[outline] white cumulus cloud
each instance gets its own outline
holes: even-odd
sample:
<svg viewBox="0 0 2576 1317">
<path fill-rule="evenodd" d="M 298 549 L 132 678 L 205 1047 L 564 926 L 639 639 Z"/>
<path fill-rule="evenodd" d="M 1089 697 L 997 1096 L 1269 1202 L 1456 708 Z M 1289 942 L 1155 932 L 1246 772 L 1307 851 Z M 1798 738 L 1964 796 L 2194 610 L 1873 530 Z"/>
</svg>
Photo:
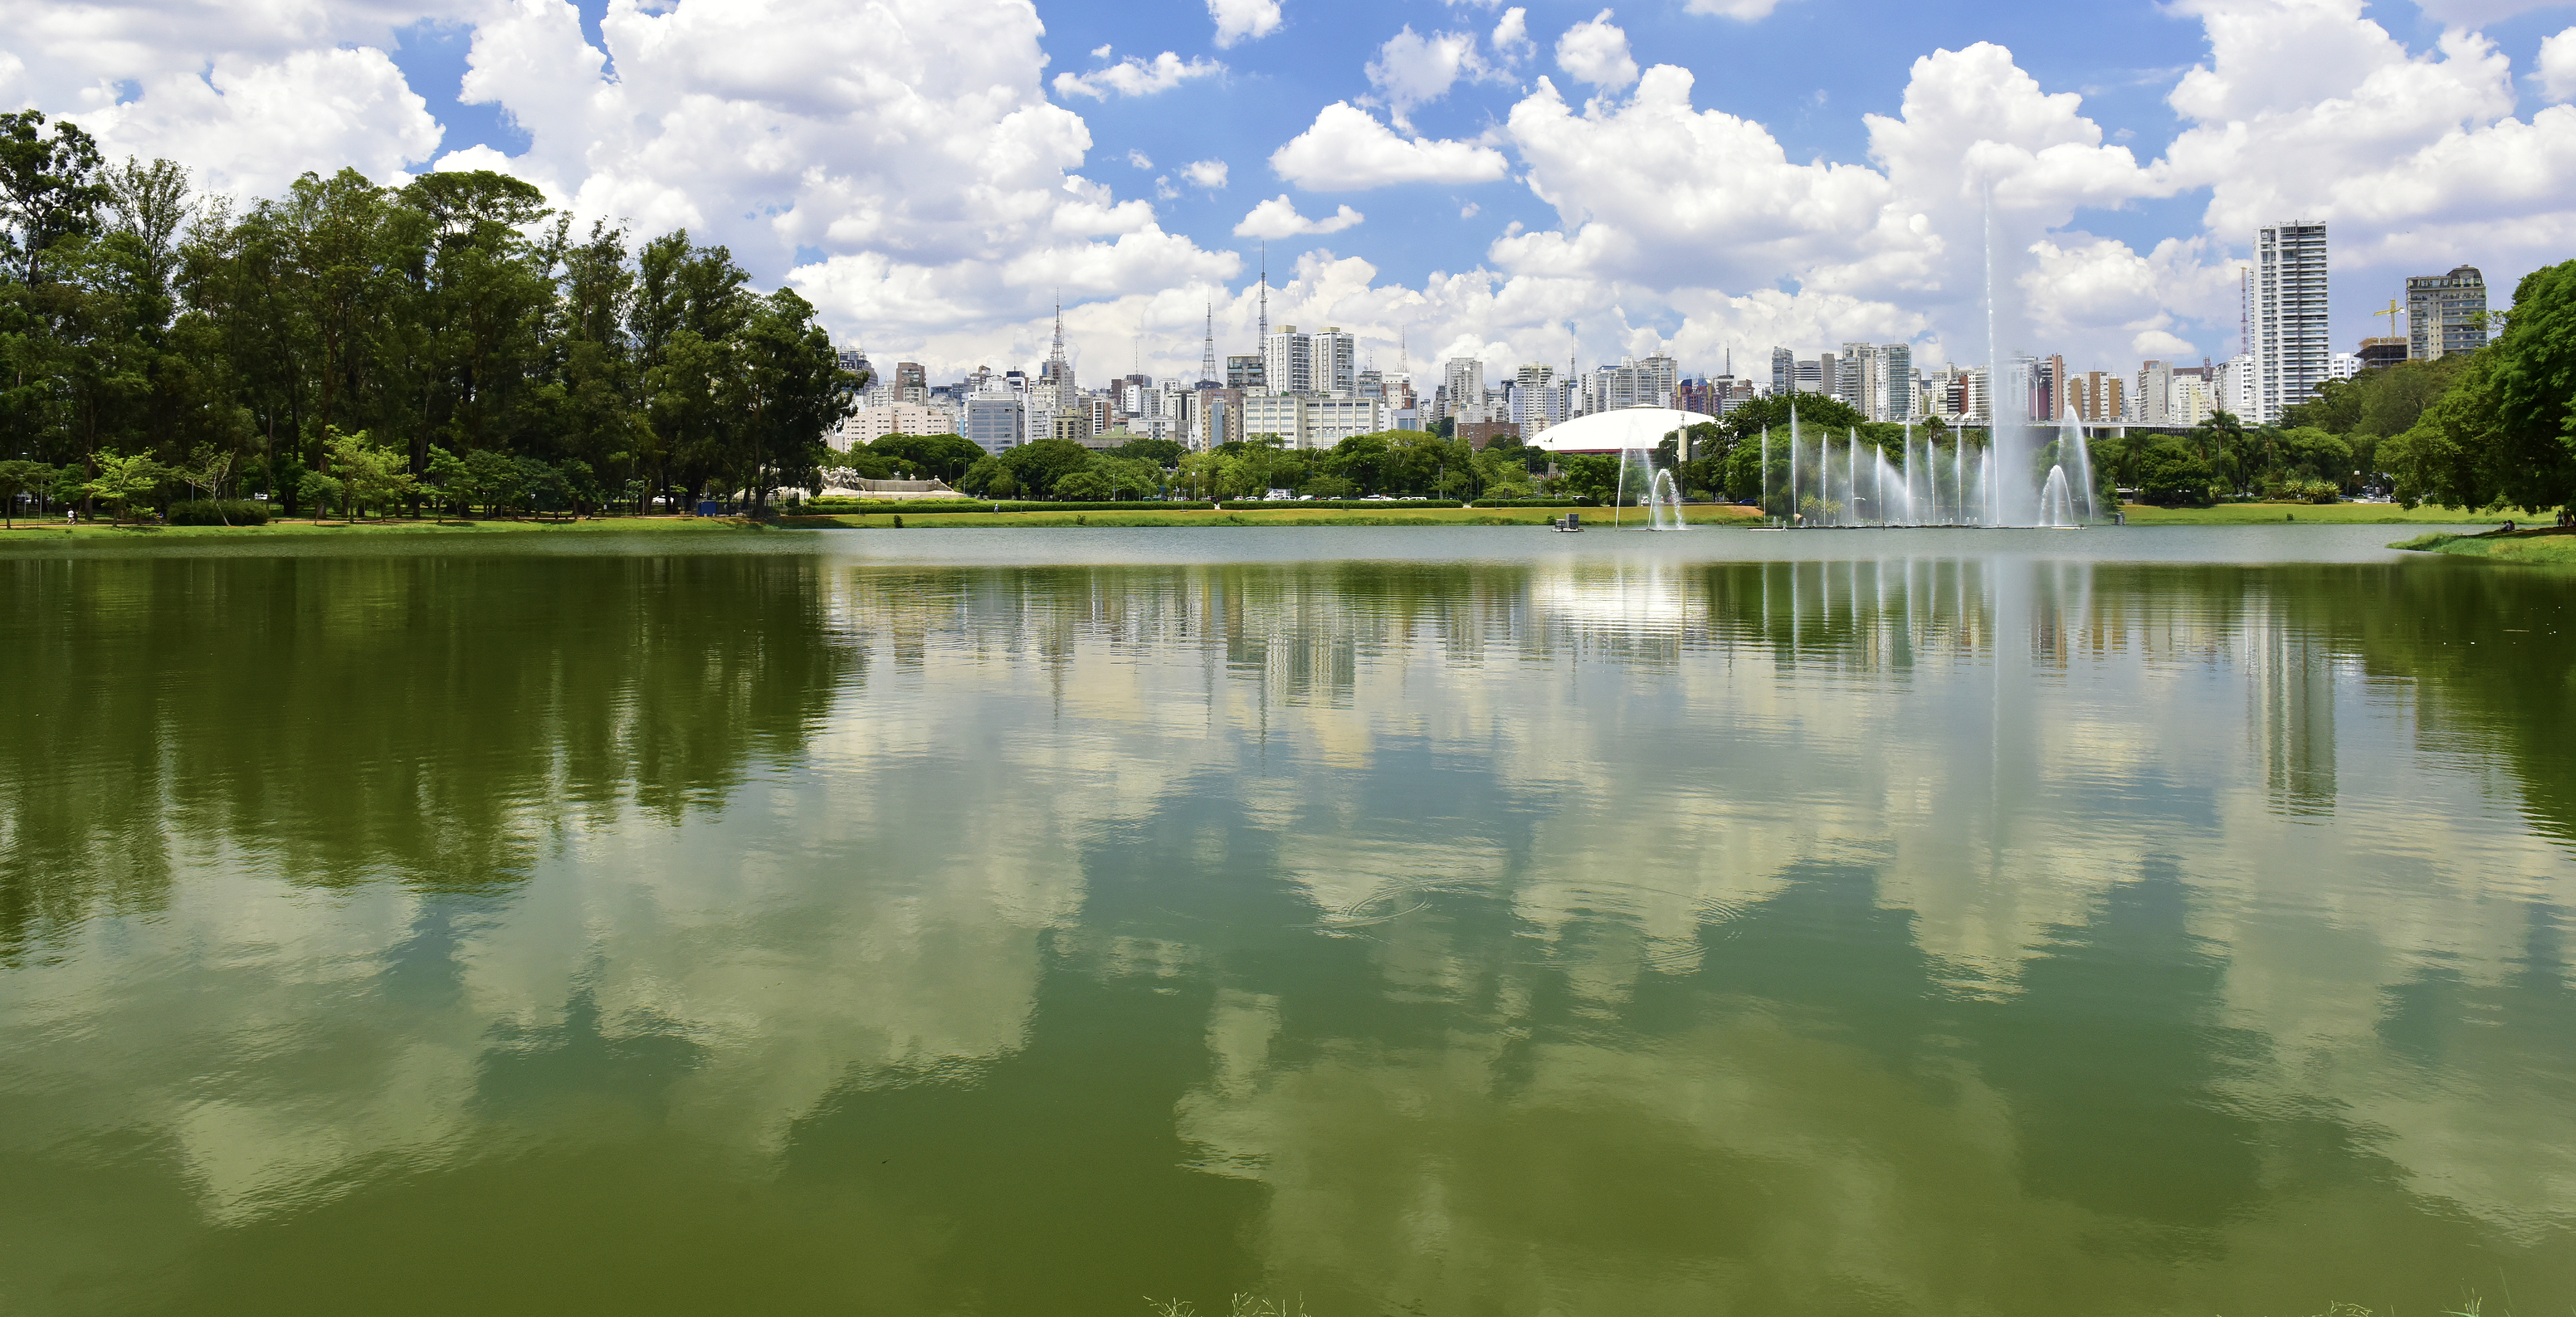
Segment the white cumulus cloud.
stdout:
<svg viewBox="0 0 2576 1317">
<path fill-rule="evenodd" d="M 2546 97 L 2555 103 L 2576 100 L 2576 27 L 2572 27 L 2544 39 L 2539 50 L 2537 78 Z"/>
<path fill-rule="evenodd" d="M 1409 127 L 1407 116 L 1412 107 L 1444 97 L 1461 76 L 1474 77 L 1481 68 L 1474 34 L 1442 32 L 1422 37 L 1408 25 L 1382 45 L 1379 55 L 1366 66 L 1367 79 L 1385 95 L 1396 124 Z"/>
<path fill-rule="evenodd" d="M 1229 167 L 1225 161 L 1212 159 L 1191 162 L 1181 168 L 1182 176 L 1195 186 L 1209 190 L 1222 189 L 1228 185 Z"/>
<path fill-rule="evenodd" d="M 1525 8 L 1513 7 L 1504 11 L 1489 36 L 1489 43 L 1498 62 L 1507 65 L 1516 65 L 1535 55 L 1535 44 L 1529 35 Z"/>
<path fill-rule="evenodd" d="M 1313 124 L 1274 153 L 1270 163 L 1280 176 L 1301 187 L 1317 191 L 1360 190 L 1411 182 L 1459 184 L 1491 181 L 1504 177 L 1510 164 L 1499 150 L 1473 142 L 1403 137 L 1348 102 L 1335 102 L 1321 110 Z"/>
<path fill-rule="evenodd" d="M 1687 12 L 1728 18 L 1745 22 L 1757 21 L 1768 16 L 1776 9 L 1779 0 L 1688 0 L 1684 7 Z"/>
<path fill-rule="evenodd" d="M 1221 48 L 1230 47 L 1244 40 L 1265 37 L 1279 26 L 1282 20 L 1281 0 L 1207 0 L 1207 9 L 1215 25 L 1214 43 Z"/>
<path fill-rule="evenodd" d="M 1612 9 L 1603 9 L 1592 19 L 1574 25 L 1556 42 L 1555 57 L 1558 67 L 1574 79 L 1608 90 L 1616 90 L 1635 82 L 1640 74 L 1624 30 L 1611 23 Z"/>
<path fill-rule="evenodd" d="M 1170 90 L 1189 80 L 1211 76 L 1224 71 L 1224 66 L 1208 59 L 1181 60 L 1173 51 L 1163 52 L 1150 61 L 1135 57 L 1082 74 L 1068 72 L 1058 75 L 1053 83 L 1058 96 L 1084 96 L 1104 100 L 1113 95 L 1142 96 Z M 1094 54 L 1106 59 L 1107 46 Z"/>
<path fill-rule="evenodd" d="M 1301 215 L 1289 197 L 1283 194 L 1278 197 L 1258 203 L 1233 230 L 1236 236 L 1275 240 L 1294 236 L 1330 234 L 1348 229 L 1362 222 L 1365 217 L 1347 204 L 1341 205 L 1334 216 L 1320 219 L 1310 219 Z"/>
</svg>

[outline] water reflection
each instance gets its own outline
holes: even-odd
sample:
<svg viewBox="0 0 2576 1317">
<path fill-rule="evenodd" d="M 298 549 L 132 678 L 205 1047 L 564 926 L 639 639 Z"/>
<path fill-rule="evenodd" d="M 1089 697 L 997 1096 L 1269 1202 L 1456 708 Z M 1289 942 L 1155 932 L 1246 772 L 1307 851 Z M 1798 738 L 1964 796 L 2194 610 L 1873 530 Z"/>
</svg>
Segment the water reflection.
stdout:
<svg viewBox="0 0 2576 1317">
<path fill-rule="evenodd" d="M 29 1311 L 289 1309 L 391 1291 L 383 1307 L 557 1308 L 568 1265 L 592 1302 L 656 1312 L 732 1306 L 751 1286 L 785 1306 L 1133 1312 L 1136 1295 L 1296 1290 L 1316 1312 L 1657 1311 L 1699 1307 L 2300 1311 L 2331 1296 L 2425 1308 L 2502 1274 L 2534 1311 L 2576 1295 L 2576 1004 L 2568 974 L 2571 674 L 2555 577 L 2372 566 L 2119 565 L 2000 555 L 1805 562 L 1338 563 L 962 568 L 801 558 L 0 563 L 15 621 L 9 726 L 59 720 L 0 763 L 0 1184 L 0 1294 Z"/>
</svg>

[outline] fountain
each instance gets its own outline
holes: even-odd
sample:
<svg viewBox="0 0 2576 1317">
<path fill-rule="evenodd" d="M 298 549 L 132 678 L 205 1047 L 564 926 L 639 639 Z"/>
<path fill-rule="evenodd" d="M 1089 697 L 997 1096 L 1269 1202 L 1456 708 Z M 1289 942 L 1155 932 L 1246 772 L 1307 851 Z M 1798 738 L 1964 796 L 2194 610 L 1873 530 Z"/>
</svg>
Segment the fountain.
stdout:
<svg viewBox="0 0 2576 1317">
<path fill-rule="evenodd" d="M 1773 525 L 1849 527 L 1979 526 L 1984 527 L 2079 527 L 2097 517 L 2087 441 L 2081 420 L 2069 409 L 2059 426 L 2050 474 L 2022 484 L 2008 473 L 2035 465 L 2044 448 L 2023 425 L 2020 444 L 2005 443 L 2006 427 L 1995 426 L 1986 445 L 1973 445 L 1964 429 L 1952 429 L 1946 463 L 1938 439 L 1906 425 L 1900 447 L 1892 454 L 1848 429 L 1839 444 L 1829 434 L 1807 443 L 1801 418 L 1792 406 L 1783 475 L 1773 471 L 1779 448 L 1767 427 L 1761 437 L 1761 505 Z M 1652 508 L 1670 501 L 1667 471 L 1650 483 L 1645 503 Z M 1787 496 L 1785 512 L 1773 500 L 1784 485 Z M 1627 461 L 1623 458 L 1621 500 L 1624 504 Z M 1656 529 L 1664 526 L 1661 512 L 1649 516 Z M 1651 471 L 1651 465 L 1637 452 L 1639 470 Z"/>
<path fill-rule="evenodd" d="M 1687 529 L 1680 491 L 1673 470 L 1655 468 L 1650 450 L 1639 448 L 1622 451 L 1618 493 L 1614 501 L 1614 529 L 1620 528 L 1619 517 L 1627 502 L 1626 490 L 1632 463 L 1639 471 L 1642 487 L 1640 503 L 1648 513 L 1646 529 L 1655 531 Z"/>
</svg>

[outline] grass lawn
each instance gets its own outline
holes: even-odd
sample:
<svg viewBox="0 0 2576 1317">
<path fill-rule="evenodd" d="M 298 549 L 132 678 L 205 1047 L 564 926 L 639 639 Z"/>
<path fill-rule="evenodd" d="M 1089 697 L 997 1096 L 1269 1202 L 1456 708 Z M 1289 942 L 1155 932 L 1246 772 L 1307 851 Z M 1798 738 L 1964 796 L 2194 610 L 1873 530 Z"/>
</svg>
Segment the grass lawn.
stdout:
<svg viewBox="0 0 2576 1317">
<path fill-rule="evenodd" d="M 67 526 L 59 521 L 19 519 L 14 528 L 0 533 L 0 546 L 70 539 L 92 542 L 119 540 L 139 543 L 210 537 L 239 538 L 333 538 L 395 536 L 437 537 L 654 531 L 682 533 L 735 533 L 762 528 L 731 520 L 666 516 L 602 518 L 573 521 L 396 519 L 348 521 L 277 520 L 262 526 L 193 526 L 113 525 L 103 522 Z"/>
<path fill-rule="evenodd" d="M 2394 548 L 2519 563 L 2576 564 L 2576 529 L 2549 527 L 2515 531 L 2509 534 L 2498 531 L 2469 536 L 2434 533 L 2390 545 Z"/>
<path fill-rule="evenodd" d="M 906 529 L 987 526 L 1044 527 L 1270 526 L 1390 526 L 1419 525 L 1543 526 L 1569 511 L 1580 513 L 1586 526 L 1611 526 L 1613 510 L 1598 508 L 1393 509 L 1386 511 L 1287 508 L 1247 510 L 1177 509 L 1172 511 L 1032 512 L 915 514 L 905 521 Z M 802 528 L 891 528 L 898 514 L 871 514 L 784 518 L 781 525 Z M 1685 514 L 1694 524 L 1753 523 L 1755 510 L 1731 505 L 1689 505 Z M 1622 521 L 1636 522 L 1645 515 L 1639 509 L 1626 509 L 1619 514 Z"/>
<path fill-rule="evenodd" d="M 2451 525 L 2499 523 L 2518 514 L 2476 512 L 2427 506 L 2410 510 L 2393 503 L 2345 503 L 2325 504 L 2259 502 L 2222 504 L 2207 508 L 2164 508 L 2132 504 L 2122 509 L 2131 525 L 2223 525 L 2296 522 L 2343 524 L 2398 523 L 2425 523 Z"/>
<path fill-rule="evenodd" d="M 442 539 L 502 536 L 615 534 L 731 535 L 764 533 L 769 527 L 740 520 L 676 516 L 618 517 L 570 521 L 401 519 L 342 521 L 280 520 L 256 527 L 118 525 L 23 519 L 0 536 L 0 548 L 58 543 L 147 545 L 209 538 L 310 540 L 393 537 Z M 1199 509 L 1174 511 L 953 513 L 915 514 L 905 521 L 906 529 L 977 526 L 1072 527 L 1474 525 L 1543 526 L 1569 510 L 1581 513 L 1587 525 L 1610 526 L 1612 510 L 1596 508 L 1402 509 L 1381 512 L 1282 508 L 1236 511 Z M 782 517 L 775 525 L 781 530 L 892 529 L 894 514 Z M 1695 525 L 1754 521 L 1753 510 L 1729 505 L 1691 505 L 1686 514 Z M 1633 522 L 1644 514 L 1627 508 L 1620 519 Z"/>
</svg>

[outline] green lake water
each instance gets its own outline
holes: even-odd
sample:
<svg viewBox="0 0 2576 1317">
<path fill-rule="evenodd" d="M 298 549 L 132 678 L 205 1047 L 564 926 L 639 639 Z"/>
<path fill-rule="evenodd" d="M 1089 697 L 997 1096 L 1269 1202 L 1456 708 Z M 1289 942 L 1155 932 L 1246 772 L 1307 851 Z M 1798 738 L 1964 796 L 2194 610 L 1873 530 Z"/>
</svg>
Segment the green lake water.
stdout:
<svg viewBox="0 0 2576 1317">
<path fill-rule="evenodd" d="M 0 881 L 0 1314 L 1124 1313 L 1258 1292 L 1326 1317 L 1414 1314 L 2314 1314 L 2336 1299 L 2395 1313 L 2568 1314 L 2576 1297 L 2576 575 L 2385 552 L 2404 527 L 1551 535 L 1543 529 L 940 531 L 744 536 L 676 557 L 652 538 L 518 536 L 508 553 L 214 542 L 157 557 L 1 545 Z"/>
</svg>

